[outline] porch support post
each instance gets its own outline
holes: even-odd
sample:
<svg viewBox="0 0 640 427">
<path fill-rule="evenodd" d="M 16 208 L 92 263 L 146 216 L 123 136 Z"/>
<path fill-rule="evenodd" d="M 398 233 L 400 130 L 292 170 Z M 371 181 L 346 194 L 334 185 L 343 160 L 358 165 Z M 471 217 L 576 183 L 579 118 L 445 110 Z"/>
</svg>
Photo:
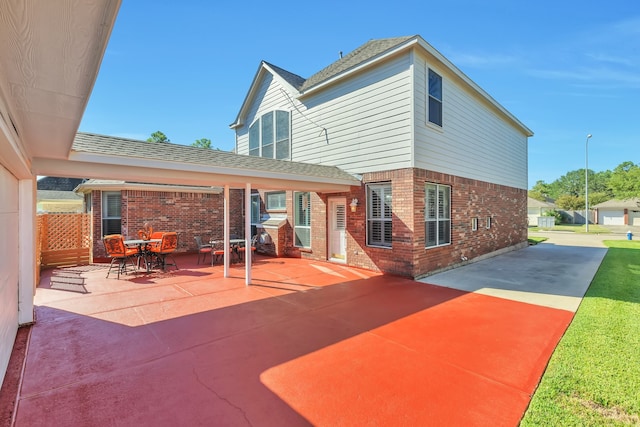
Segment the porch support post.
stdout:
<svg viewBox="0 0 640 427">
<path fill-rule="evenodd" d="M 223 245 L 224 255 L 223 259 L 224 265 L 224 277 L 226 278 L 230 277 L 229 267 L 230 263 L 230 232 L 229 228 L 230 216 L 230 189 L 228 183 L 224 187 L 224 214 L 223 212 L 224 220 L 223 219 L 224 227 L 224 232 Z"/>
<path fill-rule="evenodd" d="M 251 284 L 251 276 L 252 252 L 251 245 L 252 247 L 251 234 L 251 183 L 246 183 L 245 194 L 245 210 L 244 208 L 245 216 L 245 283 L 247 286 Z"/>
<path fill-rule="evenodd" d="M 36 271 L 37 267 L 36 258 L 36 188 L 35 179 L 25 179 L 18 182 L 18 233 L 20 240 L 17 250 L 18 250 L 18 325 L 30 324 L 34 322 L 34 297 L 37 284 L 36 281 Z"/>
</svg>

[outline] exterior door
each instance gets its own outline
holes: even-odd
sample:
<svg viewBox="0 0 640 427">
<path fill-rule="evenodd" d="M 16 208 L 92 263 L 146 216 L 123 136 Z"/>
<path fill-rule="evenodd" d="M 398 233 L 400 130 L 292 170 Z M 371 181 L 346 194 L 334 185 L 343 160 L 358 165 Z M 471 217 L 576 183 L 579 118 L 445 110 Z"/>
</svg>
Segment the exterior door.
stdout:
<svg viewBox="0 0 640 427">
<path fill-rule="evenodd" d="M 329 213 L 328 236 L 328 240 L 329 260 L 339 262 L 346 262 L 346 217 L 347 211 L 345 198 L 329 198 Z"/>
</svg>

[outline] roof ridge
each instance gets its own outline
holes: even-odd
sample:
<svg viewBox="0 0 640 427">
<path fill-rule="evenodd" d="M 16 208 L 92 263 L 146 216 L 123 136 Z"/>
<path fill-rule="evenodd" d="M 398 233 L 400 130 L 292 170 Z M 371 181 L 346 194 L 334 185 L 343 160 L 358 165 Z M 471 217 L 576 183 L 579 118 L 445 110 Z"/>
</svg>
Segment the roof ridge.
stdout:
<svg viewBox="0 0 640 427">
<path fill-rule="evenodd" d="M 325 81 L 347 70 L 355 67 L 370 59 L 383 53 L 409 40 L 419 36 L 413 35 L 409 36 L 375 39 L 371 39 L 358 47 L 344 56 L 316 73 L 307 79 L 302 86 L 300 90 L 304 91 Z"/>
</svg>

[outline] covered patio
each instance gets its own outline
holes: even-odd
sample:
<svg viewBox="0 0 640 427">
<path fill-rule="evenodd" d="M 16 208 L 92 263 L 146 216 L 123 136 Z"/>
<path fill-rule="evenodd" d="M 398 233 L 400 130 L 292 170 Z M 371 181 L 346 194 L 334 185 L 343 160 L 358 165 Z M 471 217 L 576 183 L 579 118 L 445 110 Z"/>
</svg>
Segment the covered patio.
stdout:
<svg viewBox="0 0 640 427">
<path fill-rule="evenodd" d="M 221 265 L 197 264 L 195 254 L 176 258 L 181 270 L 105 279 L 105 264 L 71 268 L 83 279 L 84 293 L 80 287 L 52 285 L 51 277 L 61 272 L 46 270 L 35 296 L 36 323 L 30 328 L 21 382 L 15 383 L 17 397 L 12 415 L 14 426 L 49 425 L 248 425 L 259 426 L 340 425 L 517 425 L 551 354 L 572 317 L 571 312 L 456 290 L 325 262 L 257 256 L 254 260 L 252 285 L 246 286 L 242 264 L 232 264 L 227 278 Z"/>
</svg>

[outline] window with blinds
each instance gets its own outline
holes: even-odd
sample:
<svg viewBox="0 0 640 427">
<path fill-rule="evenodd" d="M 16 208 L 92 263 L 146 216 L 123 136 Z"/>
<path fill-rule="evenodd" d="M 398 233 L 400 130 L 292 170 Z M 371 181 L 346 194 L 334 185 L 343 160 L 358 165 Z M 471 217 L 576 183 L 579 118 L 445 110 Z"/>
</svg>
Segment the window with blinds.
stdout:
<svg viewBox="0 0 640 427">
<path fill-rule="evenodd" d="M 336 204 L 335 219 L 335 225 L 334 223 L 335 230 L 345 230 L 346 228 L 346 205 L 341 204 L 337 205 Z"/>
<path fill-rule="evenodd" d="M 451 243 L 451 218 L 450 214 L 451 208 L 450 204 L 451 188 L 448 186 L 433 184 L 426 184 L 425 189 L 425 247 L 434 247 L 449 244 Z"/>
<path fill-rule="evenodd" d="M 367 184 L 367 245 L 372 246 L 391 247 L 392 243 L 392 200 L 391 183 L 382 183 L 378 184 Z"/>
<path fill-rule="evenodd" d="M 102 192 L 102 235 L 121 234 L 121 192 Z"/>
<path fill-rule="evenodd" d="M 294 200 L 294 246 L 299 247 L 310 248 L 311 244 L 310 231 L 311 233 L 311 209 L 310 192 L 294 192 L 293 202 Z"/>
</svg>

